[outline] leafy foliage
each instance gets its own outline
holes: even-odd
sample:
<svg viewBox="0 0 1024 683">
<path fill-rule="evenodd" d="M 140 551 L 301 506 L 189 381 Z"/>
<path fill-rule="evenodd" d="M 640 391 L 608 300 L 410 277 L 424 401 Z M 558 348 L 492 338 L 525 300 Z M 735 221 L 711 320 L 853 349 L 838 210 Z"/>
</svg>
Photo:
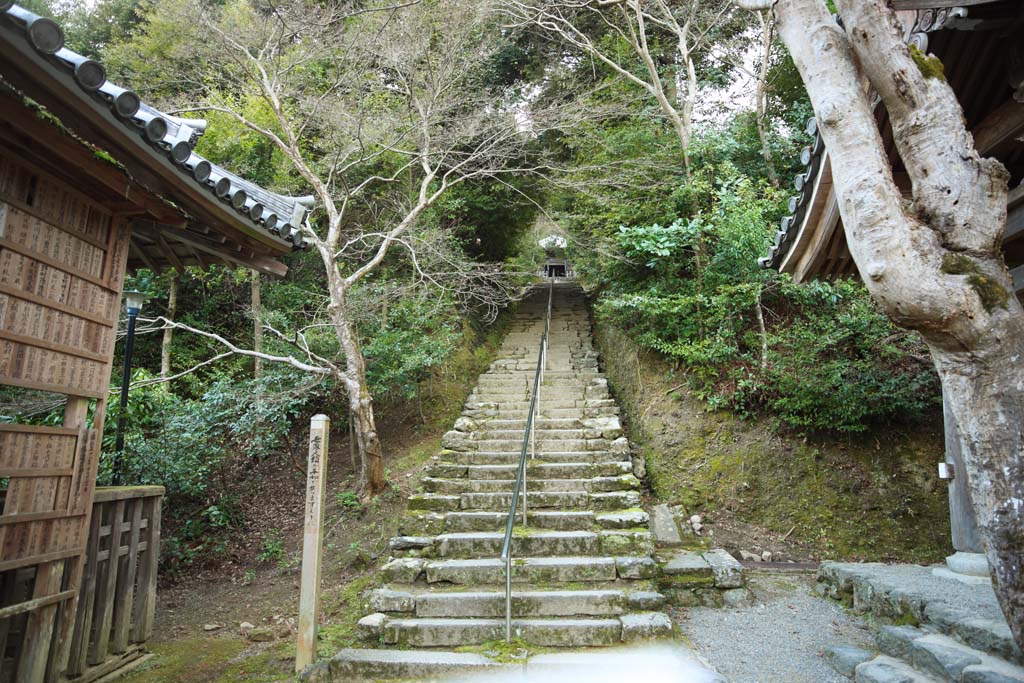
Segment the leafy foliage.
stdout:
<svg viewBox="0 0 1024 683">
<path fill-rule="evenodd" d="M 935 407 L 937 383 L 918 337 L 900 332 L 878 311 L 861 285 L 850 280 L 795 285 L 785 276 L 758 268 L 756 258 L 767 251 L 783 194 L 742 174 L 729 161 L 705 169 L 674 192 L 661 222 L 620 227 L 607 238 L 606 253 L 621 254 L 625 259 L 589 259 L 588 277 L 603 284 L 597 309 L 600 315 L 631 332 L 641 343 L 671 357 L 686 370 L 690 386 L 713 407 L 727 407 L 747 416 L 766 414 L 792 427 L 814 430 L 861 431 L 881 421 L 914 419 Z M 757 312 L 759 308 L 766 328 L 759 330 Z"/>
</svg>

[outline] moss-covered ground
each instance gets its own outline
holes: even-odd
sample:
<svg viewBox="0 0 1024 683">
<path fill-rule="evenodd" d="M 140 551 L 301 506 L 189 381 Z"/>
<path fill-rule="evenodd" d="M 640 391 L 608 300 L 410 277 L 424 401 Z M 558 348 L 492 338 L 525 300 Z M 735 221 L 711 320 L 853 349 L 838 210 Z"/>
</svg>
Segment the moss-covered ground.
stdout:
<svg viewBox="0 0 1024 683">
<path fill-rule="evenodd" d="M 617 328 L 600 324 L 596 326 L 599 347 L 616 351 L 601 355 L 613 392 L 622 405 L 630 439 L 640 445 L 646 457 L 650 487 L 655 501 L 684 506 L 687 515 L 700 514 L 716 545 L 732 550 L 772 551 L 776 559 L 808 560 L 833 559 L 936 562 L 949 552 L 949 520 L 945 486 L 935 475 L 935 464 L 943 455 L 941 424 L 912 427 L 887 426 L 857 437 L 784 433 L 773 429 L 765 422 L 743 421 L 724 411 L 710 412 L 688 395 L 685 380 L 653 352 L 642 350 Z"/>
</svg>

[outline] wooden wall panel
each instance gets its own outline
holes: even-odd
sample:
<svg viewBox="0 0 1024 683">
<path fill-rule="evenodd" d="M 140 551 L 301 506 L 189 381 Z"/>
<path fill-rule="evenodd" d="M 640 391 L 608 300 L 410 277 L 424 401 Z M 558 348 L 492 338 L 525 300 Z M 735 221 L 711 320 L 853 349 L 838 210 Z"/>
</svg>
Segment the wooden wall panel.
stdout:
<svg viewBox="0 0 1024 683">
<path fill-rule="evenodd" d="M 66 668 L 89 525 L 130 231 L 124 219 L 68 185 L 27 164 L 0 148 L 0 383 L 68 395 L 64 427 L 0 426 L 0 479 L 8 481 L 0 517 L 0 572 L 34 571 L 31 590 L 12 605 L 6 597 L 0 605 L 0 613 L 24 618 L 22 649 L 17 660 L 17 679 L 27 681 L 53 680 Z M 94 429 L 86 429 L 86 416 L 92 409 Z"/>
</svg>

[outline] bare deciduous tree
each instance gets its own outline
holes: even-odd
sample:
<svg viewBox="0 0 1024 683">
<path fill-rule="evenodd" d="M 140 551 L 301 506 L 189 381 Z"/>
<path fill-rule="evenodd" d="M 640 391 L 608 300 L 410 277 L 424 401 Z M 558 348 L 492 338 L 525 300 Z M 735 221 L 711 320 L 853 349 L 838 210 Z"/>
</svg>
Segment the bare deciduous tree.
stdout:
<svg viewBox="0 0 1024 683">
<path fill-rule="evenodd" d="M 1024 310 L 1018 301 L 1001 250 L 1007 212 L 1007 172 L 998 161 L 980 157 L 951 86 L 914 60 L 902 38 L 902 27 L 885 0 L 836 0 L 845 30 L 836 24 L 822 0 L 739 0 L 748 9 L 773 9 L 780 33 L 806 85 L 832 161 L 833 177 L 849 249 L 871 294 L 897 323 L 920 333 L 928 345 L 960 433 L 967 478 L 996 582 L 999 601 L 1018 644 L 1024 646 L 1024 429 L 1024 379 L 1019 359 L 1024 355 Z M 896 146 L 913 183 L 912 203 L 905 203 L 898 189 L 872 111 L 872 96 L 864 89 L 865 76 L 889 113 Z"/>
<path fill-rule="evenodd" d="M 702 54 L 710 50 L 716 29 L 722 27 L 732 14 L 732 4 L 694 0 L 680 3 L 658 0 L 502 0 L 502 9 L 519 26 L 535 26 L 569 46 L 599 61 L 652 96 L 670 122 L 682 148 L 687 175 L 691 173 L 690 149 L 694 111 L 699 91 L 697 66 Z M 631 48 L 631 57 L 639 60 L 644 68 L 639 72 L 600 39 L 603 32 L 615 36 Z M 674 67 L 667 77 L 659 66 L 663 57 L 658 49 L 661 37 L 674 42 Z"/>
<path fill-rule="evenodd" d="M 421 242 L 412 237 L 428 209 L 451 188 L 468 180 L 524 170 L 524 147 L 531 141 L 513 96 L 487 82 L 486 62 L 504 43 L 490 4 L 467 0 L 442 3 L 339 1 L 313 4 L 294 0 L 267 6 L 238 1 L 215 7 L 195 0 L 179 0 L 177 25 L 197 31 L 196 41 L 182 40 L 197 52 L 181 62 L 193 73 L 175 75 L 209 87 L 210 99 L 179 110 L 222 111 L 272 142 L 315 194 L 317 210 L 301 229 L 304 239 L 320 257 L 326 273 L 324 319 L 288 334 L 265 325 L 270 335 L 291 344 L 299 358 L 244 350 L 215 335 L 205 335 L 228 346 L 228 353 L 241 353 L 333 377 L 345 388 L 361 461 L 360 490 L 369 497 L 385 487 L 384 463 L 357 325 L 360 313 L 356 292 L 398 246 L 409 254 L 421 278 L 464 292 L 479 283 L 494 284 L 494 270 L 464 266 L 441 277 L 415 265 Z M 328 325 L 340 352 L 338 360 L 314 350 L 305 333 Z M 239 103 L 259 101 L 267 115 L 257 118 Z M 544 124 L 541 112 L 530 112 L 531 133 Z"/>
</svg>

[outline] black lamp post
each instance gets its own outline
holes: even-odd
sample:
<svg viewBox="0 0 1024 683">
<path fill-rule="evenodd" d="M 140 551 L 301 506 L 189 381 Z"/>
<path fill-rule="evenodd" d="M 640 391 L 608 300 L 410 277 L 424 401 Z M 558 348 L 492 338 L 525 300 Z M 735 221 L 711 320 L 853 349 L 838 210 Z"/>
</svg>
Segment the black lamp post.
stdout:
<svg viewBox="0 0 1024 683">
<path fill-rule="evenodd" d="M 114 458 L 112 465 L 112 485 L 120 485 L 120 466 L 124 445 L 124 431 L 126 419 L 126 410 L 128 403 L 129 386 L 131 377 L 131 360 L 132 356 L 136 321 L 145 299 L 145 295 L 141 292 L 133 290 L 124 292 L 124 298 L 128 319 L 122 376 L 122 384 L 120 394 L 120 409 L 117 427 Z"/>
</svg>

